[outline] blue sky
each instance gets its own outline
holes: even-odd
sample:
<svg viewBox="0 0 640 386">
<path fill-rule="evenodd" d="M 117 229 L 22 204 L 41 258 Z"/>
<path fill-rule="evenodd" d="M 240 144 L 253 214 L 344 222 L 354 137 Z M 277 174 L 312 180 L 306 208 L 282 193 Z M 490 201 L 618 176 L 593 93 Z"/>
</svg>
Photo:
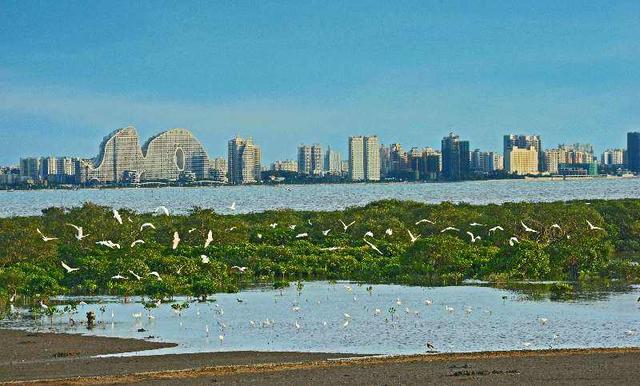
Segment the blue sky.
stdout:
<svg viewBox="0 0 640 386">
<path fill-rule="evenodd" d="M 234 135 L 251 136 L 263 147 L 263 162 L 294 157 L 297 144 L 318 142 L 344 151 L 348 134 L 379 134 L 383 143 L 401 142 L 404 146 L 439 146 L 440 138 L 452 130 L 471 141 L 472 148 L 501 151 L 501 136 L 507 132 L 539 133 L 546 147 L 561 142 L 592 142 L 598 149 L 625 146 L 625 132 L 640 129 L 640 1 L 388 1 L 178 1 L 62 1 L 3 1 L 0 7 L 0 164 L 15 164 L 21 155 L 54 155 L 95 156 L 100 139 L 115 128 L 134 125 L 143 140 L 157 132 L 178 126 L 190 129 L 204 143 L 211 156 L 226 156 L 226 141 Z"/>
</svg>

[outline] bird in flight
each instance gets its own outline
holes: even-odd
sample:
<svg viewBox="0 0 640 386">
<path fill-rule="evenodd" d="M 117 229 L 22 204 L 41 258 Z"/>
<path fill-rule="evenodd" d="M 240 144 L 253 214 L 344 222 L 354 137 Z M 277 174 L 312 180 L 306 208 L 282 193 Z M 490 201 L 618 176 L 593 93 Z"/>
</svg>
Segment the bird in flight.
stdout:
<svg viewBox="0 0 640 386">
<path fill-rule="evenodd" d="M 236 202 L 234 201 L 235 202 L 231 202 L 233 203 L 229 206 L 228 207 L 229 210 L 234 211 L 236 210 Z"/>
<path fill-rule="evenodd" d="M 210 262 L 210 258 L 209 257 L 205 255 L 201 255 L 200 258 L 201 256 L 201 262 L 204 264 L 208 264 Z"/>
<path fill-rule="evenodd" d="M 154 212 L 156 215 L 161 214 L 165 214 L 163 215 L 169 216 L 169 210 L 164 206 L 158 206 L 154 211 Z"/>
<path fill-rule="evenodd" d="M 519 244 L 520 243 L 517 237 L 514 236 L 509 239 L 509 243 L 512 247 L 517 243 Z"/>
<path fill-rule="evenodd" d="M 233 265 L 235 266 L 232 266 L 232 269 L 234 269 L 240 272 L 240 273 L 244 273 L 247 269 L 247 267 L 243 267 L 237 266 Z"/>
<path fill-rule="evenodd" d="M 143 244 L 146 242 L 143 240 L 139 239 L 134 241 L 133 241 L 130 246 L 130 248 L 132 248 L 139 244 Z"/>
<path fill-rule="evenodd" d="M 172 247 L 173 250 L 177 249 L 178 245 L 180 241 L 180 239 L 179 235 L 177 231 L 175 231 L 173 236 Z"/>
<path fill-rule="evenodd" d="M 332 229 L 329 229 L 322 231 L 323 236 L 327 236 L 331 230 Z"/>
<path fill-rule="evenodd" d="M 81 268 L 73 268 L 69 266 L 63 261 L 61 261 L 62 268 L 63 267 L 66 271 L 67 273 L 71 273 L 75 271 L 77 271 Z"/>
<path fill-rule="evenodd" d="M 207 236 L 206 240 L 205 241 L 204 248 L 208 248 L 211 243 L 213 240 L 212 234 L 212 230 L 209 230 Z"/>
<path fill-rule="evenodd" d="M 407 230 L 409 236 L 411 241 L 411 243 L 415 243 L 420 236 L 421 235 L 415 236 L 414 236 L 410 230 Z"/>
<path fill-rule="evenodd" d="M 370 237 L 373 238 L 374 236 L 374 235 L 372 231 L 367 231 L 364 236 L 366 239 L 366 237 Z"/>
<path fill-rule="evenodd" d="M 294 237 L 297 239 L 303 238 L 307 238 L 308 237 L 308 233 L 302 233 L 298 234 Z"/>
<path fill-rule="evenodd" d="M 383 254 L 375 245 L 370 242 L 365 238 L 363 238 L 364 242 L 371 248 L 375 251 L 379 253 L 380 255 L 384 255 Z"/>
<path fill-rule="evenodd" d="M 115 219 L 121 226 L 123 223 L 122 219 L 117 209 L 112 209 L 114 219 Z"/>
<path fill-rule="evenodd" d="M 141 276 L 138 275 L 131 270 L 128 270 L 129 273 L 133 275 L 136 279 L 138 281 L 142 280 L 141 279 Z"/>
<path fill-rule="evenodd" d="M 147 227 L 155 230 L 157 228 L 151 223 L 143 223 L 140 228 L 140 231 L 142 231 Z"/>
<path fill-rule="evenodd" d="M 444 232 L 451 231 L 457 232 L 461 231 L 457 228 L 450 226 L 446 228 L 445 227 L 442 231 L 441 229 L 441 233 L 446 233 Z"/>
<path fill-rule="evenodd" d="M 522 221 L 521 220 L 521 224 L 526 232 L 535 233 L 539 233 L 538 231 L 533 229 L 529 227 Z"/>
<path fill-rule="evenodd" d="M 483 227 L 486 225 L 475 222 L 472 222 L 474 223 L 469 224 L 470 226 L 475 227 Z"/>
<path fill-rule="evenodd" d="M 435 224 L 435 222 L 427 219 L 422 219 L 418 221 L 414 224 L 417 225 L 419 225 L 423 223 Z"/>
<path fill-rule="evenodd" d="M 474 243 L 477 241 L 481 240 L 481 237 L 479 236 L 473 236 L 475 235 L 471 232 L 467 231 L 466 233 L 471 237 L 471 242 Z"/>
<path fill-rule="evenodd" d="M 388 228 L 385 232 L 385 234 L 389 236 L 393 235 L 393 230 L 390 228 Z"/>
<path fill-rule="evenodd" d="M 158 281 L 162 281 L 162 279 L 157 271 L 152 271 L 147 274 L 147 276 L 152 276 L 156 277 Z"/>
<path fill-rule="evenodd" d="M 355 225 L 355 221 L 353 221 L 349 224 L 346 224 L 341 220 L 338 221 L 342 224 L 344 231 L 347 231 L 349 227 L 351 227 L 354 223 Z"/>
<path fill-rule="evenodd" d="M 505 231 L 503 230 L 505 229 L 500 226 L 496 226 L 494 227 L 489 229 L 489 233 L 492 233 L 499 230 L 501 231 Z"/>
<path fill-rule="evenodd" d="M 273 230 L 274 229 L 276 228 L 278 224 L 276 223 L 271 223 L 270 226 Z"/>
<path fill-rule="evenodd" d="M 84 234 L 83 229 L 83 228 L 70 223 L 65 224 L 72 227 L 75 229 L 76 229 L 76 233 L 75 238 L 79 241 L 88 236 L 88 234 Z"/>
<path fill-rule="evenodd" d="M 119 274 L 112 276 L 111 279 L 116 280 L 126 280 L 126 277 L 123 276 Z"/>
<path fill-rule="evenodd" d="M 43 234 L 39 229 L 38 227 L 37 230 L 36 228 L 37 232 L 40 235 L 44 242 L 53 241 L 51 240 L 56 240 L 59 238 L 53 237 L 48 237 Z"/>
<path fill-rule="evenodd" d="M 586 221 L 588 225 L 590 230 L 599 230 L 604 231 L 604 228 L 598 227 L 599 226 L 595 226 L 588 220 Z"/>
</svg>

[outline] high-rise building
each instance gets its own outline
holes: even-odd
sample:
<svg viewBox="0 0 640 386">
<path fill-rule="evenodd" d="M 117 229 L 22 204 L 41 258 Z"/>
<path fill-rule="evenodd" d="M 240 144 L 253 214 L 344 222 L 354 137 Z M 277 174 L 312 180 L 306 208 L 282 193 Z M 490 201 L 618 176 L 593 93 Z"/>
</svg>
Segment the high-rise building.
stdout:
<svg viewBox="0 0 640 386">
<path fill-rule="evenodd" d="M 442 177 L 449 180 L 458 180 L 466 178 L 470 171 L 470 159 L 469 142 L 460 140 L 459 136 L 451 132 L 448 136 L 444 137 L 441 144 L 442 158 Z"/>
<path fill-rule="evenodd" d="M 585 144 L 575 144 L 571 145 L 559 145 L 558 148 L 544 150 L 545 170 L 550 173 L 554 174 L 558 174 L 561 163 L 566 165 L 575 164 L 591 164 L 594 160 L 593 149 L 591 145 Z"/>
<path fill-rule="evenodd" d="M 513 173 L 517 170 L 512 167 L 511 162 L 510 152 L 515 148 L 524 149 L 530 149 L 535 148 L 537 153 L 538 162 L 537 163 L 537 172 L 541 172 L 544 171 L 544 156 L 541 139 L 539 135 L 515 135 L 511 134 L 509 135 L 505 135 L 503 141 L 504 169 L 509 173 Z M 517 156 L 518 160 L 523 157 Z"/>
<path fill-rule="evenodd" d="M 324 168 L 325 172 L 334 175 L 342 175 L 342 158 L 341 153 L 331 149 L 330 145 L 325 153 L 324 164 Z"/>
<path fill-rule="evenodd" d="M 380 181 L 380 144 L 377 136 L 353 136 L 349 138 L 349 178 L 353 181 Z"/>
<path fill-rule="evenodd" d="M 243 184 L 259 182 L 260 180 L 261 166 L 260 161 L 261 155 L 260 148 L 256 145 L 254 145 L 251 137 L 244 139 L 237 136 L 228 142 L 228 171 L 227 176 L 229 183 L 236 184 Z"/>
<path fill-rule="evenodd" d="M 519 175 L 538 174 L 539 172 L 539 163 L 538 152 L 535 147 L 524 148 L 516 147 L 512 147 L 508 153 L 510 173 Z M 505 163 L 507 159 L 505 155 Z"/>
<path fill-rule="evenodd" d="M 442 152 L 428 148 L 423 152 L 422 158 L 423 157 L 424 172 L 422 174 L 423 178 L 427 178 L 433 180 L 438 178 L 442 171 Z"/>
<path fill-rule="evenodd" d="M 365 178 L 364 153 L 364 137 L 360 136 L 353 136 L 349 138 L 348 144 L 349 160 L 349 179 L 352 181 L 363 181 Z"/>
<path fill-rule="evenodd" d="M 391 159 L 391 155 L 390 148 L 385 146 L 384 144 L 380 144 L 380 170 L 381 178 L 389 177 L 390 173 Z"/>
<path fill-rule="evenodd" d="M 380 151 L 379 153 L 380 145 L 379 140 L 377 136 L 368 136 L 364 138 L 364 155 L 365 177 L 366 181 L 380 181 Z"/>
<path fill-rule="evenodd" d="M 298 173 L 309 175 L 318 175 L 322 174 L 323 168 L 323 158 L 322 147 L 318 143 L 313 145 L 300 145 L 298 148 Z"/>
<path fill-rule="evenodd" d="M 627 135 L 627 168 L 631 171 L 636 173 L 640 173 L 640 132 L 629 132 Z"/>
<path fill-rule="evenodd" d="M 471 154 L 470 159 L 471 157 L 470 165 L 471 171 L 477 174 L 487 174 L 492 173 L 498 170 L 502 170 L 503 165 L 503 157 L 495 152 L 485 152 L 475 149 Z"/>
<path fill-rule="evenodd" d="M 602 154 L 600 162 L 604 165 L 624 165 L 624 153 L 625 153 L 624 149 L 606 149 Z"/>
<path fill-rule="evenodd" d="M 27 158 L 20 158 L 20 176 L 22 177 L 29 178 L 35 180 L 41 180 L 41 158 L 37 157 L 29 157 Z"/>
<path fill-rule="evenodd" d="M 220 156 L 210 160 L 209 178 L 214 181 L 221 182 L 228 182 L 227 176 L 228 170 L 228 160 Z"/>
</svg>

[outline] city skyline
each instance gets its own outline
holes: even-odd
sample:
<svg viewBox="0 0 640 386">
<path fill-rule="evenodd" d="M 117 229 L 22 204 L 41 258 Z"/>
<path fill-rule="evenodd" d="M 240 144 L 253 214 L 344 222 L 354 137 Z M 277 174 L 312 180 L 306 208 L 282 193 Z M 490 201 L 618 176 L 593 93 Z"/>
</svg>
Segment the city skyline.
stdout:
<svg viewBox="0 0 640 386">
<path fill-rule="evenodd" d="M 547 143 L 590 142 L 600 151 L 624 146 L 624 133 L 640 129 L 640 51 L 638 47 L 640 2 L 622 1 L 604 7 L 596 3 L 543 1 L 530 4 L 491 2 L 460 4 L 408 1 L 401 7 L 342 3 L 302 4 L 291 2 L 255 4 L 241 3 L 181 3 L 41 4 L 33 2 L 7 2 L 0 13 L 0 43 L 4 51 L 0 63 L 0 136 L 10 145 L 0 155 L 0 164 L 13 164 L 23 154 L 76 154 L 87 157 L 107 129 L 134 125 L 145 138 L 166 127 L 184 127 L 195 133 L 212 154 L 225 154 L 226 140 L 236 134 L 250 135 L 263 146 L 265 164 L 289 154 L 300 142 L 326 144 L 346 155 L 345 137 L 357 132 L 376 133 L 384 143 L 405 143 L 436 147 L 443 132 L 455 131 L 481 149 L 500 151 L 500 135 L 508 131 L 540 134 Z"/>
</svg>

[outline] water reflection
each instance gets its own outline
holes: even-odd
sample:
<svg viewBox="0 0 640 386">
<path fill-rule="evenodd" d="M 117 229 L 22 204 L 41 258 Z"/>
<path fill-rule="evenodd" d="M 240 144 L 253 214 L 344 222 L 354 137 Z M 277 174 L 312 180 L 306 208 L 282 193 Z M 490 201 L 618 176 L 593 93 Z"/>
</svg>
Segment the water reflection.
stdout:
<svg viewBox="0 0 640 386">
<path fill-rule="evenodd" d="M 637 324 L 640 311 L 637 300 L 640 290 L 632 287 L 608 287 L 599 292 L 574 287 L 572 301 L 553 301 L 546 283 L 524 291 L 519 283 L 518 290 L 482 286 L 432 287 L 409 287 L 393 285 L 363 285 L 344 283 L 310 282 L 299 292 L 294 285 L 281 291 L 263 288 L 249 290 L 236 294 L 220 294 L 210 303 L 189 303 L 189 307 L 179 312 L 169 304 L 145 309 L 138 298 L 135 303 L 123 304 L 120 299 L 105 297 L 83 299 L 89 304 L 78 307 L 78 313 L 72 316 L 77 322 L 89 311 L 95 311 L 98 323 L 93 330 L 88 331 L 84 325 L 69 326 L 68 315 L 58 315 L 51 325 L 47 317 L 33 319 L 26 315 L 4 320 L 0 326 L 44 331 L 79 332 L 96 335 L 140 338 L 179 343 L 177 348 L 163 349 L 160 353 L 251 350 L 270 351 L 313 351 L 376 354 L 407 354 L 427 351 L 426 342 L 430 341 L 441 352 L 590 347 L 619 347 L 638 346 Z M 79 301 L 79 298 L 62 298 L 59 302 Z"/>
</svg>

